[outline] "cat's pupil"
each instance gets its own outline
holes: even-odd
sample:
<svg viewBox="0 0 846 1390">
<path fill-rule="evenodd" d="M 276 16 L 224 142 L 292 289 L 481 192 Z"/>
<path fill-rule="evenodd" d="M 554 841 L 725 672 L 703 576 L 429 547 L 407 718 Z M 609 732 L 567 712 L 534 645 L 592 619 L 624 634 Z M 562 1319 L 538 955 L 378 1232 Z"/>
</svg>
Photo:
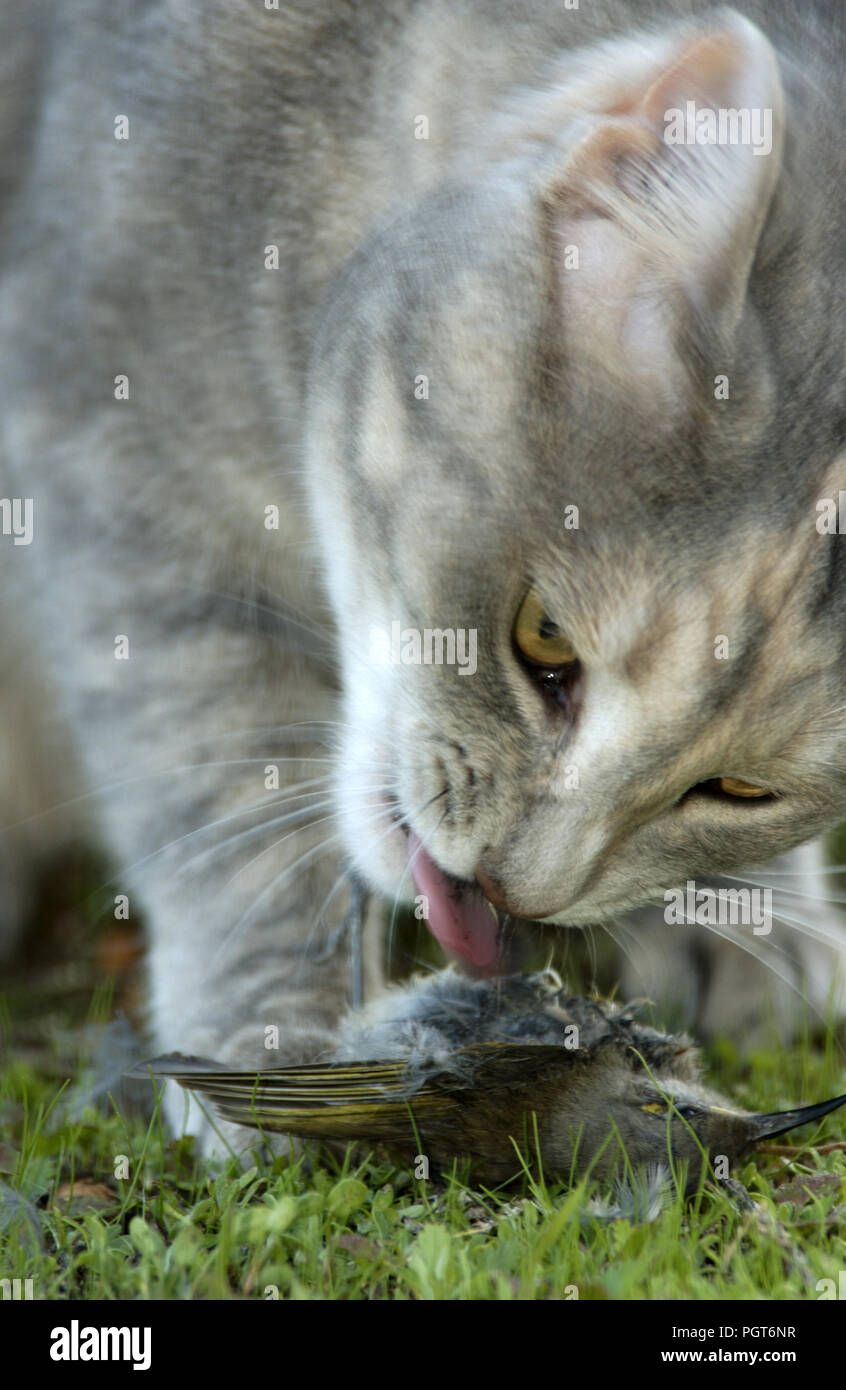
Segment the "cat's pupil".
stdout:
<svg viewBox="0 0 846 1390">
<path fill-rule="evenodd" d="M 543 640 L 553 640 L 560 635 L 560 630 L 556 624 L 544 616 L 540 625 L 538 635 Z"/>
</svg>

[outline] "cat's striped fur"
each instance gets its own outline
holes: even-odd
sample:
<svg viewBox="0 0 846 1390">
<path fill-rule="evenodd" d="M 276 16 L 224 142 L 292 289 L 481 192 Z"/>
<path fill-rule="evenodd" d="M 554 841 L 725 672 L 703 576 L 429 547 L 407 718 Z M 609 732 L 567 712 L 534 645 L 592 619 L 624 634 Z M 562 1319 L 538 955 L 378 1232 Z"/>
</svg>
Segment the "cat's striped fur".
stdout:
<svg viewBox="0 0 846 1390">
<path fill-rule="evenodd" d="M 611 921 L 678 882 L 762 862 L 820 834 L 846 815 L 846 571 L 843 538 L 815 532 L 815 502 L 844 480 L 844 73 L 840 8 L 820 0 L 740 4 L 757 27 L 703 4 L 593 0 L 573 10 L 555 0 L 295 0 L 270 10 L 258 0 L 76 0 L 68 6 L 3 2 L 0 71 L 0 493 L 34 499 L 33 544 L 0 537 L 3 603 L 18 633 L 5 661 L 2 772 L 5 836 L 4 940 L 11 945 L 39 851 L 74 828 L 82 806 L 115 859 L 116 886 L 150 925 L 150 1021 L 156 1044 L 243 1065 L 303 1060 L 323 1050 L 349 995 L 348 955 L 330 939 L 345 910 L 347 860 L 388 900 L 413 896 L 398 817 L 416 827 L 442 868 L 468 879 L 479 865 L 504 901 L 567 925 Z M 769 998 L 789 1029 L 795 985 L 819 1008 L 843 953 L 833 910 L 806 904 L 806 884 L 823 884 L 817 859 L 767 945 L 788 951 L 788 985 L 738 951 L 675 932 L 653 954 L 667 988 L 706 1024 L 749 1037 Z M 647 160 L 633 185 L 619 182 L 591 133 L 619 119 L 688 52 L 733 96 L 771 104 L 777 129 L 772 155 L 693 164 L 675 190 Z M 587 672 L 578 721 L 551 719 L 511 648 L 512 621 L 527 583 L 541 580 Z M 471 680 L 446 667 L 376 670 L 366 657 L 371 627 L 393 623 L 479 631 L 480 669 Z M 780 798 L 763 806 L 681 798 L 687 787 L 722 774 L 775 786 Z M 368 929 L 367 991 L 379 988 L 378 904 Z M 566 276 L 561 253 L 582 244 L 582 279 Z M 792 919 L 809 915 L 830 946 L 807 942 Z M 728 35 L 731 55 L 693 49 L 708 34 Z M 579 794 L 561 792 L 562 767 L 580 767 Z M 714 638 L 726 633 L 733 659 L 714 661 Z M 579 531 L 563 530 L 564 508 L 579 505 Z M 713 379 L 726 372 L 730 399 L 715 400 Z M 717 982 L 705 997 L 701 957 Z"/>
</svg>

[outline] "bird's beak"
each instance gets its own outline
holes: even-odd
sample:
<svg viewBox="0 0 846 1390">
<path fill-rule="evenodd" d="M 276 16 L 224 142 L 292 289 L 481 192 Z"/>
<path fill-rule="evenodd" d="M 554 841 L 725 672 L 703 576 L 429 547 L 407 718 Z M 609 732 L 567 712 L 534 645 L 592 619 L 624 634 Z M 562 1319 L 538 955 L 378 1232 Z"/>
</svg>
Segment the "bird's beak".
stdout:
<svg viewBox="0 0 846 1390">
<path fill-rule="evenodd" d="M 750 1139 L 754 1141 L 779 1135 L 812 1121 L 816 1120 L 835 1110 L 846 1103 L 846 1094 L 829 1100 L 799 1108 L 776 1112 L 753 1114 L 748 1117 L 751 1130 Z"/>
</svg>

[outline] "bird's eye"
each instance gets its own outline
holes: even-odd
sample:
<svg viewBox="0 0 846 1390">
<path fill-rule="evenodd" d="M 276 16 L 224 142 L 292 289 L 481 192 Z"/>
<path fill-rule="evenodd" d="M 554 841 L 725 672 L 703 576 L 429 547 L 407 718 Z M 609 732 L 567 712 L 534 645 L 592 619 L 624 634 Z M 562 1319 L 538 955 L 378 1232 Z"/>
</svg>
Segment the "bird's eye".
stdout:
<svg viewBox="0 0 846 1390">
<path fill-rule="evenodd" d="M 571 643 L 563 634 L 557 624 L 550 619 L 536 590 L 532 589 L 525 597 L 518 612 L 514 630 L 514 640 L 522 656 L 531 664 L 540 668 L 555 669 L 576 661 L 577 655 Z"/>
<path fill-rule="evenodd" d="M 719 787 L 722 792 L 733 797 L 751 798 L 768 796 L 772 794 L 767 789 L 740 779 L 722 776 L 719 780 Z"/>
<path fill-rule="evenodd" d="M 671 1107 L 673 1116 L 678 1115 L 685 1119 L 693 1118 L 700 1114 L 699 1108 L 695 1105 L 683 1104 L 675 1104 Z M 639 1107 L 645 1112 L 662 1116 L 667 1114 L 670 1107 L 662 1102 L 655 1101 L 644 1104 Z"/>
<path fill-rule="evenodd" d="M 691 1105 L 676 1105 L 674 1108 L 675 1112 L 684 1119 L 691 1119 L 700 1114 L 698 1107 Z"/>
</svg>

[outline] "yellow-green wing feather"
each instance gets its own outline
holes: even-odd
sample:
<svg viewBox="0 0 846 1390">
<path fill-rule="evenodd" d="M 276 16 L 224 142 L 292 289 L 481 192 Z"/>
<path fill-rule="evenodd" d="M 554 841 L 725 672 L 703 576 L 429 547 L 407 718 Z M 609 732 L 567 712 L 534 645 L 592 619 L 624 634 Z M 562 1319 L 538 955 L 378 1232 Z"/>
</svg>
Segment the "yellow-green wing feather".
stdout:
<svg viewBox="0 0 846 1390">
<path fill-rule="evenodd" d="M 484 1042 L 459 1050 L 450 1069 L 413 1074 L 405 1060 L 307 1064 L 256 1071 L 231 1071 L 205 1059 L 165 1056 L 134 1067 L 131 1074 L 174 1079 L 181 1085 L 206 1097 L 224 1118 L 240 1124 L 307 1137 L 348 1140 L 356 1138 L 391 1143 L 410 1142 L 417 1124 L 424 1125 L 427 1119 L 446 1119 L 456 1108 L 467 1104 L 469 1095 L 481 1082 L 490 1100 L 516 1086 L 529 1092 L 533 1083 L 553 1066 L 567 1065 L 576 1055 L 556 1046 Z"/>
<path fill-rule="evenodd" d="M 310 1064 L 257 1071 L 229 1071 L 203 1060 L 176 1056 L 160 1057 L 132 1068 L 132 1075 L 177 1080 L 182 1086 L 206 1097 L 224 1118 L 243 1125 L 302 1136 L 344 1140 L 358 1138 L 397 1142 L 413 1138 L 412 1114 L 445 1112 L 455 1105 L 455 1099 L 428 1085 L 409 1086 L 407 1063 L 399 1061 Z"/>
</svg>

